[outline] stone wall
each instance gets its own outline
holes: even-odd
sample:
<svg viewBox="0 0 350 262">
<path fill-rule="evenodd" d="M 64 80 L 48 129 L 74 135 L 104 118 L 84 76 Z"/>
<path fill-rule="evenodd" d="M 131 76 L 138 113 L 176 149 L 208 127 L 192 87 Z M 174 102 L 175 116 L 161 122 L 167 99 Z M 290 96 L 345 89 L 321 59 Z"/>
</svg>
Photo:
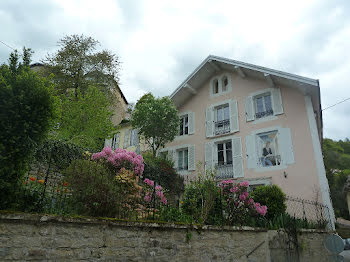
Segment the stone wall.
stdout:
<svg viewBox="0 0 350 262">
<path fill-rule="evenodd" d="M 126 222 L 113 220 L 32 215 L 27 214 L 0 213 L 0 261 L 34 260 L 57 261 L 189 261 L 296 261 L 295 252 L 287 247 L 284 234 L 276 231 L 269 231 L 250 228 L 218 227 L 211 227 L 197 228 L 182 225 L 151 223 Z M 319 231 L 304 231 L 298 236 L 302 247 L 299 256 L 301 261 L 327 261 L 327 253 L 322 244 L 323 240 L 327 233 Z"/>
</svg>

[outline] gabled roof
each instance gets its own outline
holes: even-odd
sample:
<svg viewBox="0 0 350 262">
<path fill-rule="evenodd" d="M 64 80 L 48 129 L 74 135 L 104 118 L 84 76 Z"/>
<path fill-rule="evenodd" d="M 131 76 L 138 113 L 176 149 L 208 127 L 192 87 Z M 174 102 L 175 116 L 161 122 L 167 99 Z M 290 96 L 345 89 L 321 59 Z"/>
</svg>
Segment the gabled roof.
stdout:
<svg viewBox="0 0 350 262">
<path fill-rule="evenodd" d="M 169 96 L 174 102 L 176 106 L 180 106 L 198 90 L 212 75 L 221 70 L 236 72 L 238 74 L 242 77 L 264 79 L 268 82 L 270 86 L 281 85 L 295 87 L 297 87 L 305 93 L 310 95 L 318 101 L 319 93 L 319 82 L 318 80 L 305 77 L 268 68 L 221 57 L 210 55 L 180 84 L 180 86 Z"/>
</svg>

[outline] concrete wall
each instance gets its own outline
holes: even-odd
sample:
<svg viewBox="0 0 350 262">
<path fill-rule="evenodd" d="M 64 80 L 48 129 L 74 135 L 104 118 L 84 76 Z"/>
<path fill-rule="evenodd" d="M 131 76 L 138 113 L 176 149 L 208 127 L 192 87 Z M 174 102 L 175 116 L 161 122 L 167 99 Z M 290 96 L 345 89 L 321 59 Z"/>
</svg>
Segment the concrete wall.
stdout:
<svg viewBox="0 0 350 262">
<path fill-rule="evenodd" d="M 275 231 L 258 230 L 253 228 L 213 227 L 208 227 L 200 229 L 182 225 L 147 223 L 137 223 L 81 218 L 73 218 L 54 217 L 24 214 L 11 214 L 1 213 L 0 218 L 0 261 L 22 261 L 26 260 L 53 261 L 171 261 L 297 261 L 295 251 L 289 249 L 284 235 Z M 301 248 L 300 253 L 300 261 L 319 262 L 328 261 L 328 255 L 322 244 L 327 232 L 306 231 L 301 233 L 298 237 Z"/>
</svg>

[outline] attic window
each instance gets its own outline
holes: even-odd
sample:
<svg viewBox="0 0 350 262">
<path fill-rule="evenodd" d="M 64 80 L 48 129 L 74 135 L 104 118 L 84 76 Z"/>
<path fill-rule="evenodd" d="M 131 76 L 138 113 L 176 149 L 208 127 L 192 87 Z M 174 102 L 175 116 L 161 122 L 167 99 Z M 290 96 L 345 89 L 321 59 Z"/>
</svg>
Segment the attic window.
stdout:
<svg viewBox="0 0 350 262">
<path fill-rule="evenodd" d="M 215 78 L 213 85 L 213 93 L 215 94 L 219 93 L 219 81 L 216 79 Z"/>
<path fill-rule="evenodd" d="M 227 76 L 224 76 L 222 79 L 222 91 L 224 92 L 228 90 L 228 80 Z"/>
</svg>

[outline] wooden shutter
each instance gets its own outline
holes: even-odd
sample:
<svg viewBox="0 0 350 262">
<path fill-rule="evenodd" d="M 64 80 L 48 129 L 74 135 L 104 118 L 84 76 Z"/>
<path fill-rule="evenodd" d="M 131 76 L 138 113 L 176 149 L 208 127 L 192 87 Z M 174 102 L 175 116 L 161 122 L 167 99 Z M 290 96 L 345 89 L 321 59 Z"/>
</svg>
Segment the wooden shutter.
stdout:
<svg viewBox="0 0 350 262">
<path fill-rule="evenodd" d="M 213 143 L 211 142 L 207 142 L 209 143 L 205 143 L 205 168 L 206 172 L 212 170 L 213 164 Z"/>
<path fill-rule="evenodd" d="M 194 112 L 189 112 L 188 115 L 188 133 L 190 134 L 194 134 L 195 130 L 195 116 Z"/>
<path fill-rule="evenodd" d="M 252 96 L 248 96 L 245 100 L 246 117 L 246 120 L 247 122 L 255 120 L 254 111 L 255 113 L 254 106 L 254 101 Z"/>
<path fill-rule="evenodd" d="M 295 163 L 293 147 L 291 135 L 291 132 L 289 128 L 281 128 L 278 133 L 278 140 L 279 148 L 279 152 L 281 156 L 281 160 L 283 164 L 291 164 Z"/>
<path fill-rule="evenodd" d="M 127 148 L 129 145 L 129 130 L 127 130 L 129 129 L 125 130 L 124 135 L 124 148 Z"/>
<path fill-rule="evenodd" d="M 213 135 L 214 118 L 214 116 L 213 107 L 211 106 L 206 109 L 206 136 L 208 137 L 212 137 Z"/>
<path fill-rule="evenodd" d="M 245 137 L 246 150 L 247 164 L 247 168 L 257 168 L 258 162 L 257 154 L 256 150 L 255 139 L 255 135 L 249 135 Z"/>
<path fill-rule="evenodd" d="M 238 108 L 237 101 L 235 100 L 230 100 L 229 104 L 230 116 L 230 129 L 231 133 L 240 131 L 239 130 L 239 125 L 238 112 Z"/>
<path fill-rule="evenodd" d="M 242 154 L 242 148 L 241 137 L 236 137 L 232 139 L 232 147 L 233 173 L 235 178 L 238 177 L 244 177 L 243 161 Z"/>
<path fill-rule="evenodd" d="M 112 138 L 108 139 L 108 138 L 105 139 L 105 143 L 104 147 L 111 147 L 112 142 Z"/>
<path fill-rule="evenodd" d="M 272 102 L 273 109 L 274 115 L 284 114 L 283 108 L 281 94 L 281 92 L 279 88 L 273 88 L 271 92 Z"/>
<path fill-rule="evenodd" d="M 195 156 L 195 145 L 190 145 L 188 148 L 188 170 L 193 171 L 196 169 Z"/>
</svg>

